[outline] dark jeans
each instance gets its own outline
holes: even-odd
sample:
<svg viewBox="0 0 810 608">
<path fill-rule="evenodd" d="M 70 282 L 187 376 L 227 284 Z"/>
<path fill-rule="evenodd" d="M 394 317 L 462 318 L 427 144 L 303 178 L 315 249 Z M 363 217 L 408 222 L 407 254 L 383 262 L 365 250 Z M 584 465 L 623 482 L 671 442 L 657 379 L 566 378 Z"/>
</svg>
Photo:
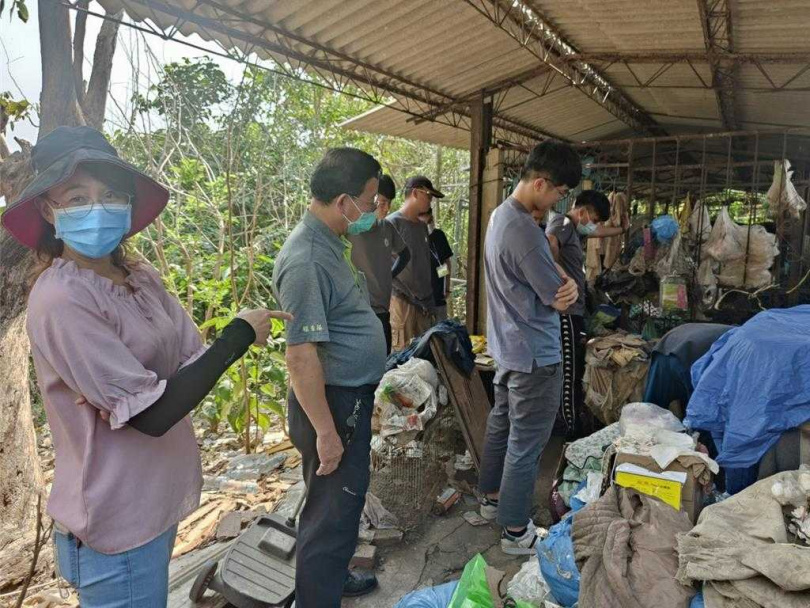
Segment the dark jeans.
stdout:
<svg viewBox="0 0 810 608">
<path fill-rule="evenodd" d="M 315 472 L 320 465 L 316 447 L 317 435 L 306 414 L 291 389 L 288 395 L 288 423 L 291 440 L 302 456 L 303 474 L 307 489 L 307 499 L 300 516 L 296 561 L 296 608 L 339 608 L 350 561 L 356 548 L 360 519 L 370 478 L 370 456 L 371 422 L 375 385 L 353 388 L 326 386 L 326 396 L 337 430 L 343 441 L 345 450 L 338 469 L 328 476 L 317 476 Z M 347 421 L 356 409 L 358 414 L 353 434 Z"/>
<path fill-rule="evenodd" d="M 496 372 L 494 382 L 495 404 L 488 417 L 484 451 L 481 466 L 479 486 L 482 493 L 488 494 L 500 491 L 497 522 L 506 527 L 523 527 L 529 522 L 539 459 L 551 435 L 559 405 L 561 385 L 561 367 L 559 363 L 551 366 L 535 367 L 531 373 L 502 370 Z"/>
<path fill-rule="evenodd" d="M 392 347 L 392 332 L 390 320 L 390 313 L 386 312 L 382 313 L 376 313 L 376 315 L 382 324 L 386 342 L 387 354 L 390 356 Z"/>
<path fill-rule="evenodd" d="M 690 370 L 686 369 L 677 357 L 654 352 L 651 357 L 651 363 L 645 388 L 644 401 L 655 404 L 665 409 L 669 409 L 671 403 L 676 400 L 680 402 L 684 412 L 693 391 Z"/>
</svg>

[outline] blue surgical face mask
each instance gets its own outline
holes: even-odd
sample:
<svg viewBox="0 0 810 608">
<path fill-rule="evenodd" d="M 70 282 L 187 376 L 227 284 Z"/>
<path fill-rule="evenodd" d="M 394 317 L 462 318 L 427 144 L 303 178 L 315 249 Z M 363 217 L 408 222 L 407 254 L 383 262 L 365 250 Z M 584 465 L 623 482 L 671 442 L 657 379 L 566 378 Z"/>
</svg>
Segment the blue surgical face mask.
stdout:
<svg viewBox="0 0 810 608">
<path fill-rule="evenodd" d="M 577 226 L 577 231 L 580 235 L 585 237 L 590 236 L 595 233 L 598 227 L 591 219 L 588 213 L 588 220 L 589 221 L 585 222 L 581 215 L 580 220 Z"/>
<path fill-rule="evenodd" d="M 345 215 L 343 216 L 348 223 L 347 235 L 357 235 L 369 231 L 375 224 L 377 220 L 375 212 L 362 212 L 355 202 L 353 197 L 349 197 L 356 208 L 361 214 L 358 219 L 353 222 L 348 219 Z"/>
<path fill-rule="evenodd" d="M 596 224 L 592 222 L 588 222 L 587 224 L 581 223 L 577 224 L 577 230 L 580 235 L 585 236 L 589 236 L 595 233 L 598 228 Z"/>
<path fill-rule="evenodd" d="M 93 204 L 86 206 L 53 210 L 55 231 L 56 238 L 60 239 L 69 247 L 85 257 L 97 259 L 111 254 L 131 228 L 131 205 L 118 204 L 110 205 Z"/>
</svg>

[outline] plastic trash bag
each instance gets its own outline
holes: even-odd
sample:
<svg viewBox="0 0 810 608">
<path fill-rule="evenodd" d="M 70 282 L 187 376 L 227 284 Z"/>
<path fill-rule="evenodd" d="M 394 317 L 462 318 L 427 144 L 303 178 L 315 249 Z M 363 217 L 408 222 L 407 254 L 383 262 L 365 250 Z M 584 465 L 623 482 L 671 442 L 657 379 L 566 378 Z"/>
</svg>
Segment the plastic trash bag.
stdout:
<svg viewBox="0 0 810 608">
<path fill-rule="evenodd" d="M 659 243 L 664 244 L 671 242 L 678 233 L 679 229 L 677 220 L 670 215 L 663 215 L 654 219 L 651 224 L 651 229 L 655 238 Z"/>
<path fill-rule="evenodd" d="M 507 585 L 507 593 L 509 597 L 526 602 L 534 606 L 542 606 L 547 599 L 553 599 L 550 594 L 550 590 L 542 576 L 540 569 L 539 562 L 536 556 L 531 556 L 523 565 L 520 570 Z"/>
<path fill-rule="evenodd" d="M 447 608 L 458 585 L 459 581 L 453 581 L 439 586 L 413 591 L 405 596 L 396 604 L 394 608 Z"/>
<path fill-rule="evenodd" d="M 706 242 L 710 237 L 712 230 L 712 226 L 708 210 L 705 205 L 701 202 L 693 210 L 689 218 L 689 235 L 696 243 L 699 238 L 701 242 Z"/>
<path fill-rule="evenodd" d="M 576 565 L 571 537 L 572 517 L 568 516 L 550 529 L 547 538 L 538 544 L 536 549 L 540 565 L 541 574 L 548 585 L 556 602 L 565 608 L 571 608 L 578 601 L 580 582 L 580 574 Z"/>
<path fill-rule="evenodd" d="M 774 161 L 774 174 L 772 184 L 768 190 L 767 197 L 770 204 L 769 208 L 771 216 L 777 218 L 780 211 L 785 210 L 794 218 L 799 219 L 801 212 L 805 210 L 807 206 L 805 201 L 801 197 L 796 190 L 792 182 L 792 177 L 793 173 L 790 162 L 786 160 L 784 161 Z"/>
<path fill-rule="evenodd" d="M 704 598 L 701 590 L 692 599 L 689 608 L 705 608 Z"/>
<path fill-rule="evenodd" d="M 630 403 L 622 409 L 619 422 L 621 435 L 625 435 L 631 425 L 667 430 L 678 433 L 684 431 L 685 427 L 672 412 L 657 405 L 649 403 Z"/>
<path fill-rule="evenodd" d="M 740 239 L 741 235 L 739 229 L 740 227 L 732 220 L 727 207 L 723 207 L 717 217 L 704 250 L 706 254 L 720 262 L 730 262 L 741 258 L 745 256 L 745 245 Z"/>
<path fill-rule="evenodd" d="M 483 557 L 479 553 L 467 563 L 450 602 L 447 608 L 494 608 L 496 604 L 492 597 L 486 574 L 488 566 Z M 516 599 L 514 608 L 533 608 L 530 604 Z"/>
</svg>

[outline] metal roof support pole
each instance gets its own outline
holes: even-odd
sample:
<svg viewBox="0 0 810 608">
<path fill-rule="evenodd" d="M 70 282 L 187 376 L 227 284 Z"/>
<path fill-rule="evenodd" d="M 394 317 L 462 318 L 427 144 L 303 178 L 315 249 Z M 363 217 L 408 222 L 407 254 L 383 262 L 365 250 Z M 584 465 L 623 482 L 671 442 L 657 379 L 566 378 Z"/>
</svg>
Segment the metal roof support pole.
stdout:
<svg viewBox="0 0 810 608">
<path fill-rule="evenodd" d="M 483 282 L 483 233 L 482 226 L 483 176 L 486 158 L 492 140 L 492 103 L 485 103 L 483 92 L 470 104 L 471 126 L 470 157 L 469 219 L 468 224 L 467 277 L 466 312 L 466 322 L 468 330 L 471 334 L 481 333 L 483 323 L 482 304 L 480 300 L 481 286 Z"/>
<path fill-rule="evenodd" d="M 704 39 L 712 74 L 712 84 L 715 89 L 718 107 L 724 127 L 730 130 L 737 130 L 738 124 L 735 101 L 736 61 L 724 57 L 734 51 L 731 6 L 729 0 L 697 0 L 704 35 Z"/>
<path fill-rule="evenodd" d="M 751 229 L 754 222 L 757 211 L 758 183 L 759 167 L 757 163 L 752 169 L 752 179 L 749 210 L 749 217 L 746 242 L 746 248 L 744 261 L 743 288 L 746 286 L 748 275 L 748 268 L 751 240 Z M 756 134 L 755 139 L 754 153 L 755 161 L 758 163 L 759 157 L 759 134 Z"/>
<path fill-rule="evenodd" d="M 656 141 L 653 139 L 652 156 L 652 169 L 650 190 L 648 212 L 648 219 L 651 223 L 655 216 L 656 179 L 656 164 L 657 160 L 656 155 Z"/>
</svg>

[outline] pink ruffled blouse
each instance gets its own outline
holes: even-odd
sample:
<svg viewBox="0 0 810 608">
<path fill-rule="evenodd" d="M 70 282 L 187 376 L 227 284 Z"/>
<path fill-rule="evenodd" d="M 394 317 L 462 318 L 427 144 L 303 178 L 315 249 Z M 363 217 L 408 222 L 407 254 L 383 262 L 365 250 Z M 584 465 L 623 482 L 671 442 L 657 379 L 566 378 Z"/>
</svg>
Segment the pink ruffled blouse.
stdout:
<svg viewBox="0 0 810 608">
<path fill-rule="evenodd" d="M 179 302 L 165 290 L 156 271 L 145 264 L 130 273 L 127 282 L 133 291 L 61 258 L 39 276 L 29 296 L 27 326 L 35 369 L 53 439 L 55 454 L 55 473 L 47 512 L 90 548 L 106 554 L 118 553 L 143 545 L 173 526 L 198 506 L 202 484 L 200 457 L 190 417 L 182 420 L 161 437 L 150 437 L 127 425 L 129 419 L 149 407 L 163 394 L 167 379 L 205 351 L 198 330 Z M 81 395 L 94 407 L 78 406 L 74 401 Z M 95 408 L 109 412 L 109 421 L 102 420 Z"/>
</svg>

